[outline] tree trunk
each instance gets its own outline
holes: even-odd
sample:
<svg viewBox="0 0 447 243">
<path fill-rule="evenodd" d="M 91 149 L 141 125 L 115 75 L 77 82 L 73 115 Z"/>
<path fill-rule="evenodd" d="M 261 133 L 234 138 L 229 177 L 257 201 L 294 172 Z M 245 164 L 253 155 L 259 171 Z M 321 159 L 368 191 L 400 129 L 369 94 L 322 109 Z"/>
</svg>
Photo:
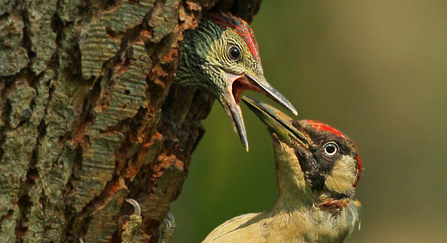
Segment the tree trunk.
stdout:
<svg viewBox="0 0 447 243">
<path fill-rule="evenodd" d="M 179 44 L 185 31 L 197 26 L 203 13 L 211 9 L 229 11 L 250 21 L 259 8 L 260 0 L 198 0 L 194 1 L 166 0 L 39 0 L 0 0 L 0 172 L 0 242 L 130 242 L 157 242 L 160 238 L 160 226 L 169 210 L 169 203 L 178 197 L 187 174 L 192 153 L 205 131 L 200 122 L 210 111 L 213 100 L 209 95 L 194 88 L 177 87 L 171 84 L 176 68 Z M 133 207 L 124 201 L 127 197 L 134 199 L 141 205 L 142 223 L 137 225 L 135 230 L 128 234 L 133 213 Z"/>
</svg>

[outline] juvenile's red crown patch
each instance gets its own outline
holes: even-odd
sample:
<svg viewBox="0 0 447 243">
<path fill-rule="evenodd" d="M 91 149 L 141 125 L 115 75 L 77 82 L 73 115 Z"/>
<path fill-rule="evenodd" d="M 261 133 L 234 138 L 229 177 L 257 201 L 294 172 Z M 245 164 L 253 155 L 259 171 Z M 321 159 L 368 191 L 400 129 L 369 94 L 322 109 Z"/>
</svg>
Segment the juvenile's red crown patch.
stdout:
<svg viewBox="0 0 447 243">
<path fill-rule="evenodd" d="M 224 13 L 214 13 L 212 14 L 208 14 L 205 18 L 212 20 L 215 23 L 221 26 L 234 29 L 244 40 L 249 48 L 249 49 L 253 56 L 257 59 L 260 64 L 261 62 L 259 54 L 257 43 L 255 39 L 253 31 L 245 21 L 232 15 L 231 13 L 226 14 Z"/>
</svg>

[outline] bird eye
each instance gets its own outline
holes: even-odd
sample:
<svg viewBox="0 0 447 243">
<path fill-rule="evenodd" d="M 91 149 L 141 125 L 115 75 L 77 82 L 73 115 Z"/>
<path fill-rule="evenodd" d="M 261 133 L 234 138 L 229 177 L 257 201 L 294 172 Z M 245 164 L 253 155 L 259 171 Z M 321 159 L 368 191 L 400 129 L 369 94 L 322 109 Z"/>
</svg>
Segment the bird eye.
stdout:
<svg viewBox="0 0 447 243">
<path fill-rule="evenodd" d="M 338 145 L 334 142 L 329 142 L 327 143 L 323 146 L 325 154 L 329 156 L 334 156 L 338 151 Z"/>
<path fill-rule="evenodd" d="M 229 52 L 229 57 L 233 60 L 237 61 L 240 57 L 241 56 L 241 52 L 239 48 L 235 46 L 231 46 L 233 47 L 230 47 Z"/>
</svg>

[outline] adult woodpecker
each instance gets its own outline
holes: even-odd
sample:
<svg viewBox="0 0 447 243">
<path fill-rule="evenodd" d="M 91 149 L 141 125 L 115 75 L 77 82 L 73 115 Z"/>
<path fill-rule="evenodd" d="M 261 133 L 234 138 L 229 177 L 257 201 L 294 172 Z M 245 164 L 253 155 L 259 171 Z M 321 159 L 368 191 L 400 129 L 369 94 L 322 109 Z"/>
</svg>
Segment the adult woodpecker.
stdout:
<svg viewBox="0 0 447 243">
<path fill-rule="evenodd" d="M 267 212 L 246 214 L 232 219 L 221 225 L 208 235 L 204 242 L 248 242 L 252 243 L 263 242 L 341 242 L 352 232 L 355 225 L 359 220 L 358 213 L 360 203 L 353 198 L 355 189 L 360 177 L 362 168 L 357 149 L 350 139 L 337 130 L 323 123 L 309 120 L 296 121 L 277 110 L 257 100 L 244 97 L 244 101 L 267 126 L 272 136 L 275 159 L 277 183 L 279 194 L 271 208 Z"/>
<path fill-rule="evenodd" d="M 252 31 L 248 24 L 243 20 L 234 16 L 230 13 L 216 13 L 205 15 L 198 27 L 194 31 L 187 34 L 180 46 L 181 54 L 178 68 L 174 82 L 181 85 L 191 85 L 204 89 L 209 92 L 220 102 L 228 116 L 232 119 L 235 129 L 238 133 L 245 148 L 248 152 L 248 143 L 245 128 L 239 103 L 241 94 L 244 90 L 253 90 L 265 94 L 283 105 L 297 115 L 296 111 L 288 100 L 270 85 L 264 77 L 257 44 Z"/>
</svg>

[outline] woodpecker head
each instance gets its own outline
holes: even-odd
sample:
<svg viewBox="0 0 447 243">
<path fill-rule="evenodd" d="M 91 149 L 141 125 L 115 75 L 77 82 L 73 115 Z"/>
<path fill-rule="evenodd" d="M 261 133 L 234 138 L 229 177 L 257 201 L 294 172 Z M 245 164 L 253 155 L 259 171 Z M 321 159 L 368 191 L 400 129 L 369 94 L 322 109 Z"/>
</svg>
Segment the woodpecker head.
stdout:
<svg viewBox="0 0 447 243">
<path fill-rule="evenodd" d="M 251 29 L 245 21 L 230 14 L 218 13 L 206 15 L 198 27 L 192 32 L 186 35 L 181 45 L 181 56 L 175 82 L 184 85 L 192 85 L 200 87 L 208 91 L 220 102 L 227 114 L 232 120 L 235 128 L 239 135 L 244 146 L 248 151 L 248 143 L 241 111 L 239 104 L 241 95 L 244 90 L 252 90 L 265 94 L 283 105 L 290 110 L 296 115 L 297 113 L 289 101 L 269 84 L 264 77 L 257 44 Z"/>
<path fill-rule="evenodd" d="M 242 99 L 256 115 L 268 126 L 273 138 L 276 162 L 278 181 L 280 193 L 301 192 L 301 200 L 309 200 L 318 204 L 322 207 L 335 212 L 348 204 L 353 196 L 357 184 L 360 178 L 362 168 L 360 158 L 356 147 L 350 139 L 337 130 L 324 123 L 310 120 L 294 120 L 278 110 L 258 100 L 245 97 Z"/>
</svg>

